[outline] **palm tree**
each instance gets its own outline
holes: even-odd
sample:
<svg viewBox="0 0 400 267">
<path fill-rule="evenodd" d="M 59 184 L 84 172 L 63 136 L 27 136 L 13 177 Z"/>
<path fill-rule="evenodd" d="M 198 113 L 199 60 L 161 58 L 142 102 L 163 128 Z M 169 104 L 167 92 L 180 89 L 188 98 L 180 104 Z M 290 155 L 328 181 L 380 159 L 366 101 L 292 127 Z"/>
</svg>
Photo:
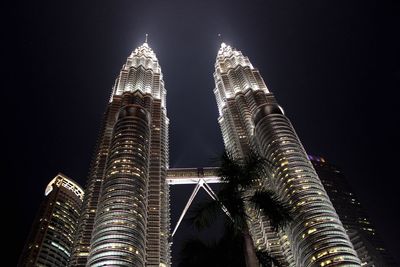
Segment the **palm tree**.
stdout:
<svg viewBox="0 0 400 267">
<path fill-rule="evenodd" d="M 267 168 L 271 167 L 268 161 L 251 152 L 245 159 L 234 159 L 229 153 L 225 152 L 221 158 L 219 167 L 217 173 L 222 181 L 220 189 L 217 194 L 217 199 L 208 201 L 201 203 L 194 208 L 190 219 L 196 228 L 200 230 L 210 226 L 216 218 L 219 212 L 222 208 L 229 217 L 228 224 L 235 236 L 240 235 L 243 243 L 245 263 L 247 267 L 257 267 L 262 264 L 268 267 L 267 262 L 272 262 L 277 265 L 277 261 L 268 255 L 266 251 L 262 252 L 258 252 L 259 260 L 251 237 L 247 222 L 249 215 L 247 211 L 249 206 L 260 212 L 268 218 L 272 226 L 277 230 L 288 224 L 292 219 L 290 208 L 283 202 L 272 192 L 264 189 L 260 186 L 263 179 L 267 178 Z"/>
</svg>

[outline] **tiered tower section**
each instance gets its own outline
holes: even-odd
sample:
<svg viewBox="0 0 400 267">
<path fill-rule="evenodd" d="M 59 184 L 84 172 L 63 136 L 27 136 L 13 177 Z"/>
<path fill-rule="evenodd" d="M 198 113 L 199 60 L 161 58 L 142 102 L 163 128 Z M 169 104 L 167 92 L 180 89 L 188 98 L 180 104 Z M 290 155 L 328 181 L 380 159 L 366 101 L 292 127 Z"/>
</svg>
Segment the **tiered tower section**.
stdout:
<svg viewBox="0 0 400 267">
<path fill-rule="evenodd" d="M 146 42 L 131 53 L 116 80 L 106 112 L 98 146 L 92 165 L 87 187 L 87 195 L 84 201 L 80 230 L 76 238 L 74 254 L 69 266 L 116 266 L 170 266 L 170 245 L 168 241 L 170 229 L 169 206 L 169 193 L 166 181 L 166 171 L 168 167 L 168 121 L 166 109 L 166 92 L 159 63 L 153 51 Z"/>
<path fill-rule="evenodd" d="M 251 150 L 255 151 L 271 162 L 270 174 L 258 185 L 273 190 L 293 207 L 294 221 L 285 231 L 274 233 L 271 228 L 268 221 L 255 211 L 249 211 L 250 218 L 249 223 L 255 246 L 259 249 L 267 249 L 286 266 L 335 266 L 339 265 L 354 266 L 360 266 L 360 262 L 338 217 L 292 125 L 266 86 L 259 72 L 241 52 L 223 43 L 216 58 L 214 78 L 215 82 L 215 94 L 220 115 L 218 119 L 221 129 L 226 149 L 236 157 L 240 158 L 244 156 Z"/>
</svg>

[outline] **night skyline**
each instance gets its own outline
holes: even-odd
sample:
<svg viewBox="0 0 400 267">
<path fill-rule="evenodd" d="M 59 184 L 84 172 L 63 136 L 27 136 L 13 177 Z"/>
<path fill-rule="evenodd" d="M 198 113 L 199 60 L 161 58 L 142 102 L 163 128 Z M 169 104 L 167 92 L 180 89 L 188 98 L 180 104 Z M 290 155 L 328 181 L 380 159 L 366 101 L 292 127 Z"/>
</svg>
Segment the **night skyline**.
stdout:
<svg viewBox="0 0 400 267">
<path fill-rule="evenodd" d="M 170 121 L 170 167 L 195 167 L 213 165 L 212 159 L 222 151 L 223 145 L 217 122 L 218 114 L 213 93 L 213 66 L 220 41 L 217 35 L 222 32 L 224 41 L 242 50 L 259 70 L 267 85 L 274 93 L 294 125 L 308 153 L 322 155 L 343 168 L 350 183 L 360 197 L 392 255 L 398 249 L 399 231 L 393 212 L 398 184 L 397 178 L 394 139 L 400 135 L 396 127 L 397 114 L 393 89 L 398 89 L 400 75 L 398 60 L 398 42 L 395 38 L 395 8 L 375 2 L 341 3 L 324 4 L 316 1 L 307 3 L 263 3 L 259 1 L 232 4 L 208 2 L 194 3 L 133 3 L 126 1 L 117 4 L 93 5 L 82 3 L 28 3 L 21 10 L 20 24 L 25 27 L 20 36 L 24 56 L 22 81 L 24 85 L 17 94 L 24 107 L 29 109 L 30 119 L 21 124 L 20 119 L 26 110 L 9 107 L 13 112 L 12 131 L 19 149 L 9 148 L 10 167 L 24 172 L 8 172 L 7 176 L 23 185 L 18 187 L 18 209 L 25 211 L 18 215 L 18 256 L 42 196 L 42 191 L 49 178 L 59 172 L 63 172 L 85 186 L 89 164 L 97 137 L 103 112 L 110 95 L 115 77 L 128 54 L 144 41 L 145 33 L 149 33 L 149 43 L 156 53 L 162 66 L 167 90 L 167 102 Z M 172 214 L 181 212 L 172 208 Z M 29 131 L 29 138 L 23 137 Z M 24 155 L 19 153 L 24 147 Z"/>
</svg>

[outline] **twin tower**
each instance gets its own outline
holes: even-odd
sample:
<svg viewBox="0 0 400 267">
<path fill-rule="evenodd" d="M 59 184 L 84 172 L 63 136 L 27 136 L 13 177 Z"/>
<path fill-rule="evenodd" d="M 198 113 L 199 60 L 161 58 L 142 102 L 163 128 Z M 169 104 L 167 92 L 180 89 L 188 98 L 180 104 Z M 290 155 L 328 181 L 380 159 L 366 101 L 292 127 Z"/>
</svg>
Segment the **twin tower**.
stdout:
<svg viewBox="0 0 400 267">
<path fill-rule="evenodd" d="M 163 267 L 171 265 L 170 246 L 170 223 L 169 188 L 166 180 L 168 167 L 168 120 L 166 106 L 166 92 L 160 66 L 155 54 L 146 41 L 131 53 L 116 80 L 111 97 L 106 109 L 96 150 L 91 165 L 76 237 L 69 266 L 140 266 Z M 241 52 L 222 42 L 217 55 L 214 74 L 215 84 L 214 92 L 219 112 L 219 121 L 226 150 L 239 159 L 252 149 L 273 163 L 274 167 L 260 186 L 271 189 L 290 204 L 295 214 L 294 222 L 284 231 L 274 232 L 267 219 L 254 212 L 250 212 L 249 226 L 256 249 L 267 250 L 281 261 L 283 266 L 360 266 L 360 262 L 338 217 L 292 125 L 265 84 L 259 72 Z"/>
</svg>

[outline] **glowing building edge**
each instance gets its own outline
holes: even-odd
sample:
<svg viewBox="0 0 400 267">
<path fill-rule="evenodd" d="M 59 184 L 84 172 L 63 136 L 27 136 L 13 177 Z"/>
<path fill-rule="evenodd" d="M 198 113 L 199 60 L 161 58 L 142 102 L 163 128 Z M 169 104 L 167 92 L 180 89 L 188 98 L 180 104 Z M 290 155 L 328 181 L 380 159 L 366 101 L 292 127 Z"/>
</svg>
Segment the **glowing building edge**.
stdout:
<svg viewBox="0 0 400 267">
<path fill-rule="evenodd" d="M 50 181 L 45 190 L 45 196 L 46 196 L 53 190 L 53 186 L 56 185 L 56 186 L 60 186 L 60 185 L 75 193 L 81 200 L 83 200 L 84 192 L 82 188 L 74 181 L 71 179 L 60 173 L 57 176 Z M 59 178 L 61 177 L 62 179 Z"/>
</svg>

